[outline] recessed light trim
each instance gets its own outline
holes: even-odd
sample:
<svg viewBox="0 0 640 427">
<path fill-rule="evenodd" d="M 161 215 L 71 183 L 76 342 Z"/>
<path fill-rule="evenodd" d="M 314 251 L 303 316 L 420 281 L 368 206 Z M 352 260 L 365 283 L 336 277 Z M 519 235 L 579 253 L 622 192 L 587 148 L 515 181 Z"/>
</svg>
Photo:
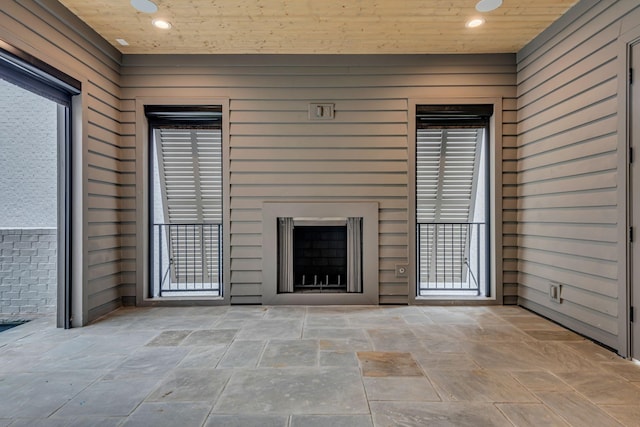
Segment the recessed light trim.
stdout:
<svg viewBox="0 0 640 427">
<path fill-rule="evenodd" d="M 151 13 L 155 13 L 159 10 L 156 4 L 150 0 L 131 0 L 131 5 L 137 10 L 141 12 L 151 14 Z"/>
<path fill-rule="evenodd" d="M 125 39 L 121 38 L 117 38 L 115 39 L 120 45 L 125 46 L 129 46 L 129 44 Z"/>
<path fill-rule="evenodd" d="M 154 19 L 152 22 L 153 25 L 157 28 L 165 30 L 172 28 L 172 24 L 168 21 L 161 19 Z"/>
<path fill-rule="evenodd" d="M 476 8 L 476 10 L 480 12 L 489 12 L 494 10 L 498 8 L 502 5 L 502 0 L 481 0 L 477 3 Z"/>
<path fill-rule="evenodd" d="M 486 22 L 485 19 L 480 17 L 481 18 L 473 18 L 466 22 L 465 26 L 468 28 L 474 28 L 478 27 L 482 25 Z"/>
</svg>

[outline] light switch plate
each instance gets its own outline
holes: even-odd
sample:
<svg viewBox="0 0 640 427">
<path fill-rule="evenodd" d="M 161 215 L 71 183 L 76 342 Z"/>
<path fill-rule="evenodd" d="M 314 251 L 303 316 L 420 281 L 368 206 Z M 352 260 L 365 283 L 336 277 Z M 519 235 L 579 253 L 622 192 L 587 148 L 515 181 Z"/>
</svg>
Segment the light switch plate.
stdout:
<svg viewBox="0 0 640 427">
<path fill-rule="evenodd" d="M 334 119 L 335 115 L 335 104 L 331 103 L 310 103 L 308 112 L 309 116 L 309 120 L 330 120 Z"/>
</svg>

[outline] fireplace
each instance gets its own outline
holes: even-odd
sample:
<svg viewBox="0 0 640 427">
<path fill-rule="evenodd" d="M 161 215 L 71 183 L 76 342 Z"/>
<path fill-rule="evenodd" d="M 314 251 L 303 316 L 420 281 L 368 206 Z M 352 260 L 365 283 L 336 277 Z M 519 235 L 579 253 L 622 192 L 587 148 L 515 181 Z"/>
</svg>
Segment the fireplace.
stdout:
<svg viewBox="0 0 640 427">
<path fill-rule="evenodd" d="M 362 217 L 306 220 L 288 217 L 279 217 L 278 222 L 278 293 L 303 292 L 362 292 Z"/>
<path fill-rule="evenodd" d="M 267 202 L 263 206 L 263 303 L 275 304 L 369 304 L 378 302 L 378 204 L 369 202 L 354 203 L 314 202 L 291 203 Z"/>
</svg>

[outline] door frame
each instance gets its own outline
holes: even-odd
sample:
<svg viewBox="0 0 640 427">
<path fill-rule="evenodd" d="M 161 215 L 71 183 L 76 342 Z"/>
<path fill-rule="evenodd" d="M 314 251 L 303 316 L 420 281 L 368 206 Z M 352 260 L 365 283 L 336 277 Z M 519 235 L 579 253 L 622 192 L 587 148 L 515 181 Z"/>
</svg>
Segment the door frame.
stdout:
<svg viewBox="0 0 640 427">
<path fill-rule="evenodd" d="M 74 257 L 71 252 L 75 238 L 73 217 L 75 219 L 77 192 L 72 184 L 75 175 L 73 171 L 77 164 L 73 140 L 82 138 L 79 131 L 82 83 L 74 78 L 24 51 L 0 39 L 0 54 L 13 74 L 18 81 L 26 82 L 33 89 L 27 89 L 45 98 L 53 100 L 57 105 L 56 113 L 57 117 L 56 145 L 57 157 L 56 174 L 57 188 L 56 192 L 57 216 L 56 244 L 57 268 L 56 327 L 68 329 L 78 325 L 72 316 L 82 312 L 83 306 L 78 297 L 82 292 L 81 288 L 72 285 L 73 270 L 78 267 L 73 263 Z"/>
<path fill-rule="evenodd" d="M 454 300 L 459 305 L 486 305 L 490 304 L 503 305 L 503 299 L 503 180 L 502 158 L 503 138 L 502 128 L 503 120 L 503 97 L 463 97 L 425 98 L 408 99 L 409 130 L 408 143 L 408 237 L 409 241 L 408 280 L 409 303 L 414 305 L 419 304 L 447 304 Z M 416 156 L 415 148 L 417 143 L 416 130 L 416 105 L 464 105 L 489 104 L 493 105 L 493 114 L 490 119 L 489 130 L 489 139 L 487 143 L 489 167 L 489 180 L 487 184 L 490 191 L 489 202 L 488 234 L 490 241 L 490 248 L 491 258 L 489 262 L 491 296 L 487 298 L 469 297 L 421 298 L 417 296 L 416 235 L 416 220 L 415 216 L 416 202 L 415 198 L 416 186 L 416 172 L 415 168 Z"/>
<path fill-rule="evenodd" d="M 632 217 L 633 199 L 630 193 L 631 183 L 630 167 L 632 142 L 631 127 L 631 90 L 629 72 L 631 65 L 631 52 L 634 45 L 640 44 L 640 26 L 637 26 L 619 36 L 618 43 L 618 59 L 620 57 L 618 75 L 618 109 L 620 116 L 618 122 L 618 151 L 619 155 L 618 166 L 618 198 L 620 205 L 618 212 L 618 224 L 623 225 L 618 228 L 618 258 L 620 262 L 618 268 L 619 283 L 618 304 L 618 355 L 627 358 L 633 357 L 640 359 L 640 355 L 632 355 L 632 332 L 630 314 L 632 302 L 631 291 L 633 286 L 632 275 L 633 256 L 631 239 L 629 238 L 630 226 L 635 225 L 635 240 L 638 241 L 640 225 L 632 223 Z M 640 162 L 640 149 L 636 148 L 635 163 Z M 640 71 L 636 70 L 635 80 L 640 78 Z M 636 322 L 640 322 L 639 318 Z"/>
<path fill-rule="evenodd" d="M 166 306 L 218 305 L 229 305 L 231 299 L 230 288 L 230 185 L 229 181 L 230 159 L 229 153 L 230 129 L 229 114 L 230 102 L 229 98 L 218 96 L 214 90 L 206 91 L 199 96 L 189 97 L 175 97 L 162 90 L 158 90 L 158 96 L 147 96 L 135 97 L 136 143 L 136 214 L 136 289 L 135 306 L 161 305 Z M 222 109 L 222 144 L 223 238 L 223 258 L 222 262 L 223 274 L 222 297 L 199 297 L 195 299 L 188 297 L 176 297 L 150 298 L 148 291 L 151 278 L 150 264 L 150 192 L 149 135 L 149 122 L 145 114 L 145 109 L 147 105 L 177 106 L 220 105 Z"/>
</svg>

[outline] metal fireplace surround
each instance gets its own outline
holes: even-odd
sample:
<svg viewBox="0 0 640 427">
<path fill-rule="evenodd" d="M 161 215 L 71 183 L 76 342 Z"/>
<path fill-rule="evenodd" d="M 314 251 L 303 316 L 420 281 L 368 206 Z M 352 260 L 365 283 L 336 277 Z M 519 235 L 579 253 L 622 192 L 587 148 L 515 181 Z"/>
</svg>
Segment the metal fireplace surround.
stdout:
<svg viewBox="0 0 640 427">
<path fill-rule="evenodd" d="M 378 233 L 378 203 L 374 202 L 312 202 L 264 202 L 263 207 L 263 240 L 262 244 L 263 276 L 262 290 L 263 296 L 263 304 L 278 305 L 363 305 L 370 304 L 377 305 L 379 298 L 378 264 L 379 260 L 378 251 L 379 244 Z M 351 217 L 357 217 L 362 218 L 362 293 L 278 293 L 278 219 L 288 217 L 300 220 L 317 221 L 338 217 L 346 218 Z"/>
</svg>

